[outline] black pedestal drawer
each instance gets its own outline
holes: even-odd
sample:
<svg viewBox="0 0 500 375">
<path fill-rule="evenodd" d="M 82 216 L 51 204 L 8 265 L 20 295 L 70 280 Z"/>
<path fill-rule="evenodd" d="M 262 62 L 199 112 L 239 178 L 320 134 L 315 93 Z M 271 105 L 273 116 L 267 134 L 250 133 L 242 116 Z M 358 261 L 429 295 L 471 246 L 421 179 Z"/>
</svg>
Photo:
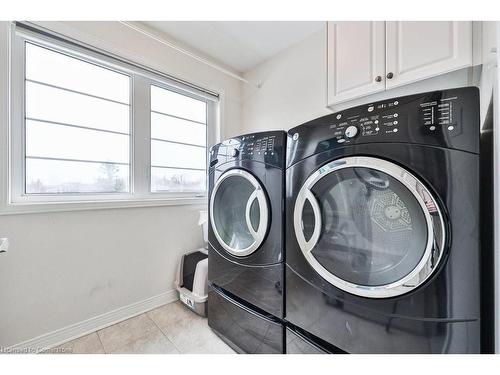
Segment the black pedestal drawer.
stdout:
<svg viewBox="0 0 500 375">
<path fill-rule="evenodd" d="M 288 323 L 287 322 L 286 333 L 286 353 L 289 354 L 346 354 L 346 353 L 333 345 L 329 344 L 305 331 Z"/>
<path fill-rule="evenodd" d="M 299 333 L 292 331 L 289 327 L 286 330 L 286 354 L 327 354 L 327 352 L 322 349 L 318 346 L 313 343 L 305 337 Z"/>
<path fill-rule="evenodd" d="M 227 343 L 235 350 L 240 353 L 283 354 L 283 349 L 284 327 L 281 321 L 271 316 L 267 316 L 259 312 L 255 311 L 250 307 L 216 286 L 209 284 L 208 299 L 208 322 L 210 327 Z"/>
</svg>

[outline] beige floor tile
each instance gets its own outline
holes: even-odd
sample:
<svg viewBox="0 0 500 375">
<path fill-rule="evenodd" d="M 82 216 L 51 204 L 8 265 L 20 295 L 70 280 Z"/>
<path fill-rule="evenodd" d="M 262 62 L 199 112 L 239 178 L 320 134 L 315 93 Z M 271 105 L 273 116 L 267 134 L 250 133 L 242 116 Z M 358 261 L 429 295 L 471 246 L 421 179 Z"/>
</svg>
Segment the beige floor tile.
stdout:
<svg viewBox="0 0 500 375">
<path fill-rule="evenodd" d="M 98 336 L 96 332 L 90 334 L 68 342 L 61 345 L 55 348 L 49 350 L 45 353 L 52 354 L 105 354 L 104 349 Z"/>
<path fill-rule="evenodd" d="M 179 354 L 179 352 L 169 339 L 167 339 L 161 331 L 157 330 L 148 334 L 117 349 L 112 352 L 114 354 Z"/>
<path fill-rule="evenodd" d="M 195 314 L 179 302 L 175 302 L 158 308 L 147 313 L 150 318 L 154 321 L 172 343 L 183 353 L 202 353 L 213 354 L 234 353 L 234 351 L 217 336 L 209 327 L 206 319 Z"/>
<path fill-rule="evenodd" d="M 159 331 L 158 327 L 154 323 L 146 314 L 142 314 L 98 331 L 99 337 L 104 347 L 105 353 L 111 353 L 120 348 L 122 348 L 132 344 L 140 338 Z"/>
<path fill-rule="evenodd" d="M 114 353 L 141 354 L 172 354 L 179 353 L 206 354 L 234 354 L 235 352 L 211 330 L 206 319 L 197 315 L 178 301 L 158 308 L 147 313 L 137 316 L 61 345 L 56 348 L 45 351 L 45 353 L 64 353 L 87 354 Z"/>
<path fill-rule="evenodd" d="M 235 354 L 237 353 L 216 335 L 212 331 L 211 334 L 204 335 L 201 340 L 192 344 L 186 340 L 185 342 L 186 346 L 185 351 L 184 349 L 183 354 Z"/>
</svg>

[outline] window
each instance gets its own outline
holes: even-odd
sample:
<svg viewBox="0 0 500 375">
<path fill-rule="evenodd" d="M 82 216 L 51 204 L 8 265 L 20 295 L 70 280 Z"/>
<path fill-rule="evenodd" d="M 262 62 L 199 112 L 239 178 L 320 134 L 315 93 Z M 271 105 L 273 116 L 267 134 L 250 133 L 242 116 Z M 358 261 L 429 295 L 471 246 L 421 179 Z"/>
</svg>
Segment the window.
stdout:
<svg viewBox="0 0 500 375">
<path fill-rule="evenodd" d="M 133 64 L 84 47 L 16 26 L 12 37 L 11 58 L 11 144 L 10 203 L 35 203 L 121 201 L 150 201 L 206 198 L 206 179 L 207 145 L 215 142 L 218 99 L 216 95 Z"/>
<path fill-rule="evenodd" d="M 151 97 L 151 188 L 152 192 L 171 191 L 185 192 L 186 191 L 201 192 L 205 191 L 206 171 L 206 129 L 207 107 L 205 102 L 189 97 L 152 85 L 150 93 Z"/>
<path fill-rule="evenodd" d="M 125 75 L 28 42 L 25 45 L 25 140 L 25 194 L 96 193 L 130 192 L 130 77 Z"/>
</svg>

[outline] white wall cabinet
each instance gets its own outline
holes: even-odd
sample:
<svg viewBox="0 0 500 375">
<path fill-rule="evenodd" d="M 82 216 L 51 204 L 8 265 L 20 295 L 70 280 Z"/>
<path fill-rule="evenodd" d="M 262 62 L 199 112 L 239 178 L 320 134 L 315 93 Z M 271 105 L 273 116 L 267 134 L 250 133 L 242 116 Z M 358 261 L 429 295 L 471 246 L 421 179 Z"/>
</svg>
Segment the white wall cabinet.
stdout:
<svg viewBox="0 0 500 375">
<path fill-rule="evenodd" d="M 330 22 L 328 28 L 328 84 L 329 96 L 336 102 L 342 102 L 354 98 L 371 94 L 385 90 L 384 80 L 385 70 L 385 22 Z"/>
<path fill-rule="evenodd" d="M 328 106 L 425 79 L 472 65 L 472 22 L 403 22 L 328 22 Z"/>
<path fill-rule="evenodd" d="M 386 22 L 386 66 L 387 78 L 392 74 L 392 79 L 387 79 L 386 84 L 387 89 L 399 86 L 472 65 L 472 22 L 417 22 Z"/>
</svg>

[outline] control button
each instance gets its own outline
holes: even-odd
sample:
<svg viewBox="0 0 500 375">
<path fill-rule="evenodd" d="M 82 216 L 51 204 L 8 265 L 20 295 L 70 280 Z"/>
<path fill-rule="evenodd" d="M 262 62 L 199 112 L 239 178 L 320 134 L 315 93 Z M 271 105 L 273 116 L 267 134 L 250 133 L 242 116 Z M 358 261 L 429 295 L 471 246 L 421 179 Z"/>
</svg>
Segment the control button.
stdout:
<svg viewBox="0 0 500 375">
<path fill-rule="evenodd" d="M 376 127 L 375 130 L 376 131 L 378 132 L 380 129 L 379 127 Z"/>
<path fill-rule="evenodd" d="M 433 131 L 437 128 L 435 126 L 431 126 L 428 128 L 432 131 Z"/>
<path fill-rule="evenodd" d="M 342 115 L 340 114 L 339 113 L 336 117 L 337 120 L 341 119 Z"/>
<path fill-rule="evenodd" d="M 450 131 L 454 130 L 454 126 L 450 126 L 452 125 L 448 126 L 448 130 Z"/>
<path fill-rule="evenodd" d="M 398 117 L 398 113 L 395 113 L 394 116 L 396 119 Z"/>
<path fill-rule="evenodd" d="M 233 157 L 237 157 L 239 153 L 239 152 L 236 148 L 232 148 L 234 149 L 231 149 L 231 156 Z"/>
<path fill-rule="evenodd" d="M 377 120 L 375 120 L 374 123 L 377 124 L 380 122 Z"/>
<path fill-rule="evenodd" d="M 369 106 L 368 108 L 368 112 L 372 112 L 374 109 L 374 107 L 373 106 Z"/>
<path fill-rule="evenodd" d="M 299 136 L 299 134 L 298 133 L 294 133 L 292 137 L 292 138 L 294 141 L 298 140 Z"/>
<path fill-rule="evenodd" d="M 337 142 L 340 143 L 344 143 L 345 141 L 345 139 L 338 139 Z"/>
<path fill-rule="evenodd" d="M 397 133 L 395 132 L 398 132 L 398 130 L 399 129 L 395 128 L 394 127 L 393 132 Z"/>
<path fill-rule="evenodd" d="M 398 105 L 400 103 L 398 101 L 394 101 L 394 105 Z"/>
<path fill-rule="evenodd" d="M 397 125 L 398 123 L 397 119 L 396 121 L 393 122 L 394 125 Z"/>
<path fill-rule="evenodd" d="M 352 125 L 346 128 L 348 129 L 345 130 L 345 134 L 348 138 L 352 138 L 356 136 L 358 132 L 358 128 L 356 126 Z"/>
</svg>

